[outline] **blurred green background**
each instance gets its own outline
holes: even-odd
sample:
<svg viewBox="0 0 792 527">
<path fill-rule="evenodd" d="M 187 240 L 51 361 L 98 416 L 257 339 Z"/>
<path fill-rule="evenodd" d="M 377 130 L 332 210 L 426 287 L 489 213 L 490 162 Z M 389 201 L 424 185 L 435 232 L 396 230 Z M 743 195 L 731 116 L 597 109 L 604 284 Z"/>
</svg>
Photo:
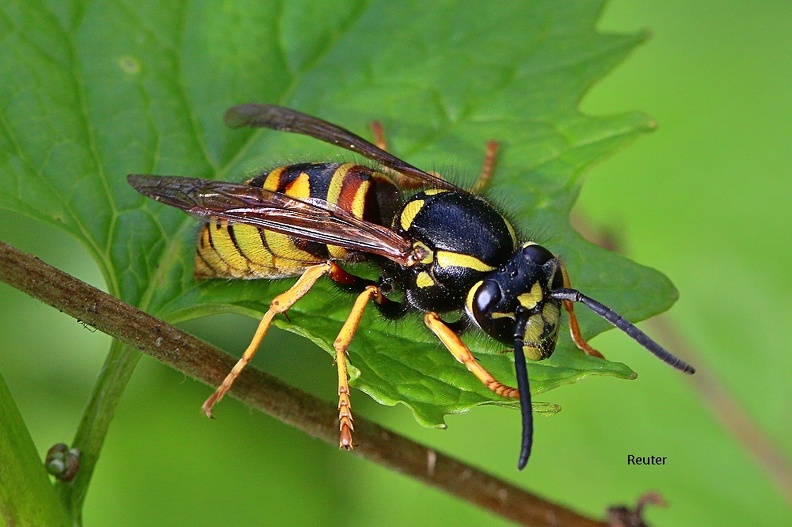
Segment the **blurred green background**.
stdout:
<svg viewBox="0 0 792 527">
<path fill-rule="evenodd" d="M 792 312 L 791 236 L 792 218 L 792 4 L 782 1 L 713 3 L 622 0 L 609 4 L 599 26 L 604 31 L 652 30 L 652 38 L 582 101 L 582 110 L 593 115 L 641 109 L 657 120 L 659 129 L 588 172 L 577 210 L 589 230 L 607 233 L 625 254 L 668 275 L 680 291 L 680 301 L 664 318 L 663 328 L 649 322 L 642 327 L 665 342 L 681 338 L 679 353 L 696 365 L 701 374 L 691 380 L 661 365 L 621 335 L 611 331 L 593 341 L 611 359 L 625 362 L 640 374 L 635 382 L 595 377 L 540 397 L 563 405 L 560 415 L 538 421 L 534 456 L 525 472 L 516 472 L 514 426 L 518 413 L 502 408 L 479 408 L 464 416 L 449 416 L 447 431 L 422 429 L 404 407 L 384 408 L 358 393 L 355 411 L 546 496 L 596 516 L 612 503 L 631 503 L 646 490 L 661 491 L 670 507 L 650 510 L 647 518 L 658 525 L 791 525 L 792 393 L 788 378 L 792 363 L 785 322 Z M 434 490 L 349 455 L 229 400 L 212 422 L 197 410 L 210 390 L 144 356 L 118 411 L 86 501 L 85 525 L 407 525 L 492 525 L 504 522 Z M 55 442 L 69 441 L 110 342 L 108 338 L 4 285 L 0 287 L 0 331 L 4 344 L 0 366 L 42 454 Z M 256 359 L 257 366 L 331 401 L 336 390 L 330 357 L 295 336 L 279 333 Z M 54 229 L 11 214 L 0 225 L 0 238 L 98 286 L 103 278 L 78 244 Z M 185 328 L 230 350 L 243 349 L 257 322 L 232 315 L 185 323 Z M 666 466 L 627 467 L 626 454 L 668 456 Z"/>
</svg>

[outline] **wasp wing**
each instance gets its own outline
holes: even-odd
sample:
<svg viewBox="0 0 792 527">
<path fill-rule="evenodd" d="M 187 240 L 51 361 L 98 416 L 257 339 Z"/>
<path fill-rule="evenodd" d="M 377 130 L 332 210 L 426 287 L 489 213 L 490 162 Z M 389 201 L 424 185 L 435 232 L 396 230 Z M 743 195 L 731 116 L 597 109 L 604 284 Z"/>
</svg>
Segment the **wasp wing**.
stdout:
<svg viewBox="0 0 792 527">
<path fill-rule="evenodd" d="M 334 204 L 318 199 L 296 199 L 283 194 L 252 186 L 197 178 L 132 174 L 127 177 L 130 185 L 143 194 L 158 201 L 196 215 L 249 225 L 314 242 L 339 246 L 349 250 L 360 251 L 385 257 L 402 265 L 407 265 L 412 248 L 410 242 L 386 227 L 360 219 Z"/>
<path fill-rule="evenodd" d="M 428 173 L 396 157 L 359 136 L 343 128 L 318 118 L 290 109 L 274 105 L 260 104 L 244 104 L 232 107 L 225 114 L 224 121 L 227 126 L 234 128 L 245 127 L 260 127 L 306 135 L 360 154 L 417 182 L 424 186 L 445 189 L 465 193 L 466 191 L 434 175 Z"/>
</svg>

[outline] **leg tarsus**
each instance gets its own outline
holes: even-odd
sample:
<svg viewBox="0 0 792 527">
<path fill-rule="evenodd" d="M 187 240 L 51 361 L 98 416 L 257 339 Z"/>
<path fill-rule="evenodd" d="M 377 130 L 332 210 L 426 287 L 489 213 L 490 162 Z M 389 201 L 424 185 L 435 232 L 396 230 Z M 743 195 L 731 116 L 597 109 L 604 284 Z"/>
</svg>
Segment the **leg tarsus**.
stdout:
<svg viewBox="0 0 792 527">
<path fill-rule="evenodd" d="M 349 314 L 333 344 L 336 354 L 336 361 L 338 376 L 338 391 L 339 401 L 338 405 L 339 415 L 339 447 L 350 451 L 354 446 L 352 439 L 352 433 L 354 429 L 354 421 L 351 410 L 350 392 L 346 360 L 347 350 L 360 324 L 366 306 L 372 298 L 379 303 L 385 298 L 381 293 L 378 287 L 374 285 L 368 285 L 358 296 Z"/>
<path fill-rule="evenodd" d="M 506 398 L 519 399 L 519 393 L 517 389 L 503 384 L 498 381 L 482 366 L 475 359 L 469 349 L 456 333 L 441 319 L 437 313 L 430 312 L 425 315 L 424 320 L 426 326 L 435 334 L 458 361 L 465 365 L 468 370 L 472 373 L 489 389 L 495 393 Z"/>
<path fill-rule="evenodd" d="M 351 411 L 351 404 L 349 394 L 350 393 L 339 390 L 339 404 L 338 408 L 339 412 L 339 448 L 346 450 L 352 450 L 354 446 L 352 440 L 352 433 L 354 430 L 354 420 Z"/>
</svg>

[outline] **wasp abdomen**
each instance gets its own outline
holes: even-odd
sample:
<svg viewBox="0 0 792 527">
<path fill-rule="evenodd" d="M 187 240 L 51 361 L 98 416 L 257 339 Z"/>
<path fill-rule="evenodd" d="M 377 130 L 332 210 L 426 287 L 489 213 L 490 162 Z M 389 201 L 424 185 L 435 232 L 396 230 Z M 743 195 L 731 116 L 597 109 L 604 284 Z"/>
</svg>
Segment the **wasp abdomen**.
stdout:
<svg viewBox="0 0 792 527">
<path fill-rule="evenodd" d="M 249 279 L 267 278 L 272 279 L 298 275 L 311 265 L 328 260 L 346 261 L 355 255 L 341 247 L 313 242 L 249 225 L 224 221 L 211 221 L 202 226 L 195 262 L 195 276 L 201 278 L 217 277 Z M 401 202 L 401 192 L 386 175 L 365 166 L 351 163 L 306 163 L 279 167 L 251 179 L 246 184 L 302 200 L 308 199 L 326 201 L 361 219 L 382 225 L 390 225 Z"/>
</svg>

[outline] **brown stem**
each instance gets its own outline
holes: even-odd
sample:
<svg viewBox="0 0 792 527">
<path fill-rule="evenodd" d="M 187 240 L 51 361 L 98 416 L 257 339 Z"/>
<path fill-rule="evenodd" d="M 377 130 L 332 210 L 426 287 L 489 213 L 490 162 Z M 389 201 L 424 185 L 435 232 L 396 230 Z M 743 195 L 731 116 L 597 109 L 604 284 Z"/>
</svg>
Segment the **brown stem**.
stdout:
<svg viewBox="0 0 792 527">
<path fill-rule="evenodd" d="M 216 348 L 89 285 L 44 263 L 36 257 L 21 252 L 0 241 L 0 280 L 90 325 L 180 371 L 211 386 L 218 386 L 235 361 Z M 444 454 L 435 451 L 365 419 L 356 417 L 356 439 L 358 443 L 354 453 L 399 472 L 408 475 L 518 523 L 537 526 L 603 527 L 607 523 L 582 516 L 572 510 L 539 497 Z M 262 372 L 249 367 L 238 379 L 230 393 L 248 405 L 332 444 L 338 441 L 337 409 L 332 405 L 285 384 Z"/>
</svg>

